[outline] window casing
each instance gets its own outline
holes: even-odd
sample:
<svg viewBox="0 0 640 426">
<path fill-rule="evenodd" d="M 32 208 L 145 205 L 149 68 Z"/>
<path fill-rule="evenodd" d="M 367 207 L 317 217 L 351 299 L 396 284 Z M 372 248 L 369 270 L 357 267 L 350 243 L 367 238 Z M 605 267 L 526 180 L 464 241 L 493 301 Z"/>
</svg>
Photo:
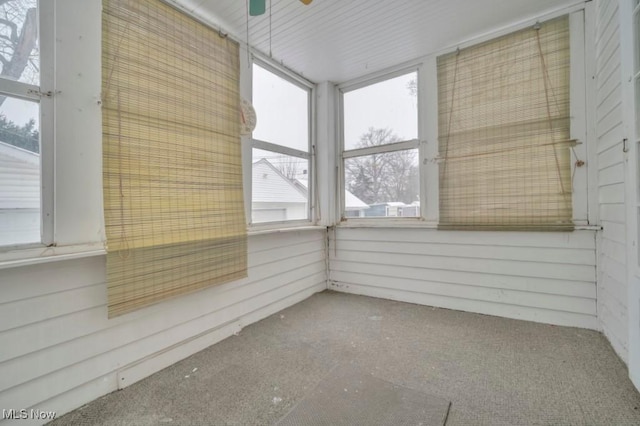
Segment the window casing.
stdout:
<svg viewBox="0 0 640 426">
<path fill-rule="evenodd" d="M 251 136 L 252 157 L 251 164 L 251 225 L 278 226 L 282 224 L 308 223 L 314 220 L 314 204 L 315 184 L 312 127 L 312 100 L 313 85 L 254 57 L 252 68 L 252 101 L 257 117 L 257 125 Z"/>
<path fill-rule="evenodd" d="M 414 68 L 402 70 L 375 80 L 366 81 L 356 85 L 341 87 L 342 145 L 341 162 L 342 190 L 340 191 L 342 219 L 417 218 L 421 216 L 421 168 L 419 160 L 420 143 L 418 101 L 419 97 L 418 70 Z"/>
</svg>

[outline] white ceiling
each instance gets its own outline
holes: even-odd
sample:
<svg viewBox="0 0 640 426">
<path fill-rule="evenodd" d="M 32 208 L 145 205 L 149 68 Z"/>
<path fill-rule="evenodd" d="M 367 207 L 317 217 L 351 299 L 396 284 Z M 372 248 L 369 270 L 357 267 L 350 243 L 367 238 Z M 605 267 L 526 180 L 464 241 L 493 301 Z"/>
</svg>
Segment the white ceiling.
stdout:
<svg viewBox="0 0 640 426">
<path fill-rule="evenodd" d="M 314 82 L 328 81 L 342 82 L 406 62 L 495 29 L 576 3 L 576 0 L 315 0 L 307 7 L 297 0 L 272 0 L 271 17 L 271 52 L 273 58 Z M 172 0 L 196 15 L 227 31 L 237 39 L 246 41 L 246 0 Z M 255 48 L 268 55 L 270 51 L 269 22 L 269 0 L 267 0 L 267 12 L 262 16 L 249 18 L 249 42 Z"/>
</svg>

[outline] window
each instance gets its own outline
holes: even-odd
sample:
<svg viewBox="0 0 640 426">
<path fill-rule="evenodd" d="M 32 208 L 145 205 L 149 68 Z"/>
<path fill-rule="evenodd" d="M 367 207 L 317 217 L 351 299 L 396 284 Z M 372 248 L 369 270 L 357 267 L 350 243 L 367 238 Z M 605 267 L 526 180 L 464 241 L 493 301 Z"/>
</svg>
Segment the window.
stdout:
<svg viewBox="0 0 640 426">
<path fill-rule="evenodd" d="M 418 105 L 417 101 L 418 73 L 414 71 L 361 87 L 352 89 L 344 88 L 342 98 L 343 126 L 343 175 L 344 181 L 343 218 L 404 217 L 420 217 L 420 172 L 418 158 Z"/>
<path fill-rule="evenodd" d="M 276 70 L 270 71 L 269 66 L 253 63 L 253 103 L 257 116 L 257 125 L 252 136 L 252 224 L 274 222 L 297 221 L 309 221 L 311 217 L 310 203 L 313 186 L 312 166 L 310 152 L 310 97 L 311 87 L 294 81 Z"/>
<path fill-rule="evenodd" d="M 10 246 L 41 242 L 41 171 L 39 84 L 38 7 L 37 0 L 10 0 L 0 3 L 0 97 L 0 246 Z"/>
<path fill-rule="evenodd" d="M 437 58 L 438 102 L 440 227 L 446 229 L 463 229 L 572 230 L 572 186 L 571 151 L 575 143 L 570 136 L 570 96 L 569 18 L 563 17 Z"/>
</svg>

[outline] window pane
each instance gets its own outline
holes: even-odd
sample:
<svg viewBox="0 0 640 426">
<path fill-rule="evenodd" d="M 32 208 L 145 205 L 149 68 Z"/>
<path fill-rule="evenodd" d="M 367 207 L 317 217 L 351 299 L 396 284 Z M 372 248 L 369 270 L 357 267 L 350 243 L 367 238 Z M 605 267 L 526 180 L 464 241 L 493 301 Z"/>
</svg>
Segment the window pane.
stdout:
<svg viewBox="0 0 640 426">
<path fill-rule="evenodd" d="M 309 212 L 308 204 L 309 166 L 308 160 L 268 151 L 253 149 L 252 184 L 252 223 L 277 222 L 291 220 L 308 220 Z"/>
<path fill-rule="evenodd" d="M 7 97 L 0 107 L 0 245 L 11 245 L 40 242 L 40 170 L 39 137 L 39 107 L 37 103 Z"/>
<path fill-rule="evenodd" d="M 309 91 L 302 88 L 255 64 L 253 64 L 253 105 L 256 111 L 257 119 L 257 126 L 253 133 L 253 138 L 307 152 L 309 151 Z"/>
<path fill-rule="evenodd" d="M 345 169 L 345 217 L 416 217 L 420 215 L 418 149 L 399 151 L 370 155 L 346 159 L 344 163 Z"/>
<path fill-rule="evenodd" d="M 0 76 L 9 79 L 39 85 L 39 52 L 38 43 L 37 0 L 8 0 L 0 5 L 0 42 L 0 55 L 3 59 L 0 63 L 1 69 Z"/>
<path fill-rule="evenodd" d="M 417 139 L 418 135 L 417 114 L 417 72 L 408 74 L 387 80 L 345 93 L 343 97 L 344 111 L 344 141 L 346 150 L 406 140 Z M 371 139 L 369 135 L 374 131 L 386 130 L 384 139 Z"/>
</svg>

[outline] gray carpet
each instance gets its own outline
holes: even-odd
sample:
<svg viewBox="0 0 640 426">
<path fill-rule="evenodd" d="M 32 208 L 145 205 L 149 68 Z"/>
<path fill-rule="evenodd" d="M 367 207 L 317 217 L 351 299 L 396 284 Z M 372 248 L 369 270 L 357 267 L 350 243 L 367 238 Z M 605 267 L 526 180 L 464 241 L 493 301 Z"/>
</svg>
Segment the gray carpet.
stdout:
<svg viewBox="0 0 640 426">
<path fill-rule="evenodd" d="M 212 425 L 223 424 L 246 425 L 270 425 L 280 420 L 321 383 L 336 366 L 351 366 L 375 378 L 453 402 L 446 425 L 640 425 L 640 396 L 627 377 L 627 370 L 601 333 L 573 328 L 559 327 L 325 291 L 245 329 L 237 336 L 231 337 L 125 389 L 103 397 L 54 421 L 53 425 Z"/>
<path fill-rule="evenodd" d="M 379 426 L 391 425 L 398 426 L 409 425 L 444 426 L 449 410 L 449 401 L 388 382 L 359 371 L 351 365 L 337 367 L 313 390 L 288 413 L 277 425 L 282 426 L 349 426 L 356 425 Z"/>
</svg>

